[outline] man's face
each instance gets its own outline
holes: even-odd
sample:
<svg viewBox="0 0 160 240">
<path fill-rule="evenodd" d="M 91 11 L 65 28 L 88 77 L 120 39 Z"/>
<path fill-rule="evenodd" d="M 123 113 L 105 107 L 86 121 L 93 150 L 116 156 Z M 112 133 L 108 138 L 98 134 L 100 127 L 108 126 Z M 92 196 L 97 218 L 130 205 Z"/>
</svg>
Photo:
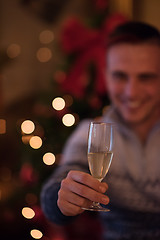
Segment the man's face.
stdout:
<svg viewBox="0 0 160 240">
<path fill-rule="evenodd" d="M 109 93 L 110 99 L 125 122 L 132 124 L 142 124 L 146 121 L 153 121 L 158 119 L 160 111 L 160 47 L 156 46 L 157 45 L 141 44 L 131 45 L 126 43 L 113 46 L 108 50 L 107 61 L 107 86 Z"/>
</svg>

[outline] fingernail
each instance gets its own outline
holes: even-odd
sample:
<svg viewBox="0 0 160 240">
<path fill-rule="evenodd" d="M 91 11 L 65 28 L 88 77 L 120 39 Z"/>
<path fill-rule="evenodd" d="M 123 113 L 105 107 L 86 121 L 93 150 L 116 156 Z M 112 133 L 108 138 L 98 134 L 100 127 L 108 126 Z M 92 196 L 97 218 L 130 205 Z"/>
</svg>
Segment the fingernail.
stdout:
<svg viewBox="0 0 160 240">
<path fill-rule="evenodd" d="M 102 197 L 102 201 L 104 204 L 108 204 L 108 198 L 106 197 Z"/>
<path fill-rule="evenodd" d="M 106 188 L 104 186 L 100 186 L 99 188 L 102 193 L 106 192 Z"/>
</svg>

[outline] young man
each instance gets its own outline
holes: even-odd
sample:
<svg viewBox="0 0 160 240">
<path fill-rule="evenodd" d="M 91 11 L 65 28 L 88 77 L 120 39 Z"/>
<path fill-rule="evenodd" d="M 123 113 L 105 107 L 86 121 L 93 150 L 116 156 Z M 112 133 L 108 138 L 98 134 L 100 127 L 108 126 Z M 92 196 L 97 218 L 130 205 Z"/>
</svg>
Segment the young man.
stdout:
<svg viewBox="0 0 160 240">
<path fill-rule="evenodd" d="M 86 207 L 90 205 L 93 200 L 105 205 L 110 202 L 109 207 L 111 211 L 107 213 L 100 213 L 104 227 L 104 239 L 110 240 L 123 239 L 138 239 L 153 240 L 160 239 L 160 135 L 160 32 L 153 27 L 143 23 L 132 22 L 128 22 L 118 27 L 113 33 L 108 40 L 107 53 L 107 63 L 106 80 L 107 90 L 111 101 L 111 105 L 101 119 L 101 121 L 116 123 L 116 140 L 113 160 L 108 174 L 105 178 L 102 183 L 95 179 L 88 173 L 87 150 L 87 139 L 88 127 L 90 120 L 84 120 L 79 126 L 69 139 L 64 150 L 61 165 L 45 185 L 42 191 L 42 206 L 47 217 L 52 221 L 59 224 L 63 224 L 70 219 L 83 212 L 82 207 Z"/>
</svg>

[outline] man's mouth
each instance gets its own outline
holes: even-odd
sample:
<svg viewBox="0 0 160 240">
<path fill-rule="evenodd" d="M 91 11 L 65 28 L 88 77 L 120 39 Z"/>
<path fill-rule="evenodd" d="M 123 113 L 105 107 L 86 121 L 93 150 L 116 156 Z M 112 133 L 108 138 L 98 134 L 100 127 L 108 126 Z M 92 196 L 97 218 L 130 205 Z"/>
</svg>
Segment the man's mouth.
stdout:
<svg viewBox="0 0 160 240">
<path fill-rule="evenodd" d="M 129 108 L 134 109 L 138 108 L 139 106 L 140 108 L 141 102 L 139 101 L 135 101 L 131 100 L 133 101 L 129 100 L 131 101 L 126 101 L 125 105 Z"/>
</svg>

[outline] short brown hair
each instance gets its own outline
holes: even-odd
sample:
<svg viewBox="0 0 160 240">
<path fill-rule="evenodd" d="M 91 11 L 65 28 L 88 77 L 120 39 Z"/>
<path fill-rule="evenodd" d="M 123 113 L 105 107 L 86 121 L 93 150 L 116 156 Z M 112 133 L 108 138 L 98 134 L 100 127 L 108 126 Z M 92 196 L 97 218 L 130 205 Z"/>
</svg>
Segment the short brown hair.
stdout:
<svg viewBox="0 0 160 240">
<path fill-rule="evenodd" d="M 128 21 L 116 27 L 115 29 L 110 35 L 107 41 L 107 47 L 110 47 L 117 44 L 122 43 L 129 43 L 133 44 L 144 43 L 150 43 L 158 45 L 160 45 L 160 33 L 158 29 L 144 22 Z"/>
</svg>

